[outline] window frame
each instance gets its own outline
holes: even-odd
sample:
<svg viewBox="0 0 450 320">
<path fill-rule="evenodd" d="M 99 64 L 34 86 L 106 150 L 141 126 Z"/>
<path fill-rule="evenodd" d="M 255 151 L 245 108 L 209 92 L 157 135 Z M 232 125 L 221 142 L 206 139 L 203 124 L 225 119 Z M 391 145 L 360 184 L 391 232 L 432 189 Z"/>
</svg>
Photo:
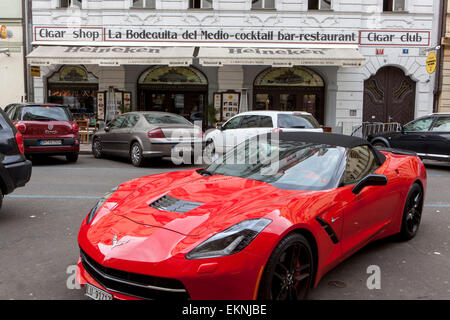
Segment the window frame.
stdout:
<svg viewBox="0 0 450 320">
<path fill-rule="evenodd" d="M 309 8 L 309 1 L 306 1 L 307 12 L 308 11 L 328 11 L 333 10 L 333 5 L 334 1 L 332 0 L 330 0 L 330 8 L 324 9 L 321 8 L 321 1 L 323 0 L 317 0 L 318 2 L 318 7 L 313 9 Z"/>
<path fill-rule="evenodd" d="M 410 133 L 419 132 L 429 132 L 431 129 L 435 121 L 435 117 L 431 116 L 427 116 L 423 117 L 413 120 L 409 122 L 403 126 L 405 132 L 412 132 Z M 425 119 L 431 119 L 430 125 L 429 125 L 427 130 L 423 131 L 416 131 L 406 130 L 406 126 L 411 123 L 416 122 L 423 120 L 427 120 Z"/>
<path fill-rule="evenodd" d="M 277 0 L 273 0 L 274 4 L 273 7 L 267 8 L 266 8 L 265 4 L 267 0 L 256 0 L 262 2 L 261 7 L 262 8 L 254 8 L 253 5 L 253 0 L 251 0 L 251 5 L 250 3 L 251 10 L 276 10 L 277 4 Z"/>
<path fill-rule="evenodd" d="M 407 7 L 408 1 L 406 0 L 388 0 L 386 1 L 390 2 L 391 8 L 391 10 L 385 10 L 384 7 L 384 0 L 381 4 L 381 11 L 384 13 L 388 13 L 392 12 L 397 13 L 403 13 L 408 12 Z M 394 10 L 395 6 L 395 3 L 398 1 L 403 1 L 403 10 Z M 389 7 L 389 4 L 388 5 Z"/>
<path fill-rule="evenodd" d="M 435 131 L 433 130 L 437 122 L 441 119 L 449 119 L 450 122 L 450 115 L 446 116 L 441 116 L 435 117 L 435 118 L 431 125 L 429 129 L 429 132 L 439 133 L 446 132 L 450 132 L 450 130 L 445 131 L 441 131 L 437 130 Z"/>
<path fill-rule="evenodd" d="M 130 8 L 133 9 L 148 9 L 153 10 L 151 9 L 156 9 L 157 3 L 156 5 L 157 0 L 142 0 L 143 2 L 143 6 L 141 7 L 134 6 L 134 0 L 131 0 L 131 4 Z M 147 6 L 147 2 L 149 1 L 154 1 L 154 6 L 150 7 Z"/>
<path fill-rule="evenodd" d="M 222 131 L 229 130 L 241 129 L 240 128 L 240 124 L 244 116 L 245 115 L 238 115 L 234 117 L 225 122 L 222 127 Z M 238 118 L 239 120 L 239 121 L 236 128 L 232 128 L 228 129 L 226 127 L 227 124 L 234 119 L 235 119 Z"/>
<path fill-rule="evenodd" d="M 58 0 L 58 8 L 66 9 L 67 8 L 78 8 L 82 9 L 83 5 L 83 0 L 67 0 L 67 6 L 62 6 L 62 4 L 61 4 L 63 0 Z M 80 5 L 75 5 L 74 2 L 78 2 L 79 4 Z"/>
<path fill-rule="evenodd" d="M 206 2 L 207 0 L 198 0 L 200 3 L 200 7 L 194 7 L 195 3 L 195 0 L 188 0 L 188 9 L 201 10 L 210 10 L 214 8 L 214 0 L 211 0 L 211 6 L 209 7 L 204 7 L 203 5 L 204 1 Z"/>
</svg>

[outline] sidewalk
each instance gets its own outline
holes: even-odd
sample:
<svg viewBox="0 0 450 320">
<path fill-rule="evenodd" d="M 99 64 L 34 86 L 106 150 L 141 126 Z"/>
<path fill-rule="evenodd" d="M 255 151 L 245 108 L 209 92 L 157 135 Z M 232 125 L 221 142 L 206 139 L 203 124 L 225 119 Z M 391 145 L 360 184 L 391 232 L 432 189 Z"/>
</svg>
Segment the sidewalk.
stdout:
<svg viewBox="0 0 450 320">
<path fill-rule="evenodd" d="M 90 143 L 83 143 L 81 144 L 80 145 L 80 150 L 79 154 L 84 155 L 88 155 L 92 153 L 92 144 Z"/>
</svg>

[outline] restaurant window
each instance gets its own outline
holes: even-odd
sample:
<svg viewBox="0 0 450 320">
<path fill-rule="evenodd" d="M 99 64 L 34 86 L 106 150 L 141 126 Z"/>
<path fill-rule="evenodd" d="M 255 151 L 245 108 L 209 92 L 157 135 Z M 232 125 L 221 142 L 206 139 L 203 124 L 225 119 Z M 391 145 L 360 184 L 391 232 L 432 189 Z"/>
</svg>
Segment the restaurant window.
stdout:
<svg viewBox="0 0 450 320">
<path fill-rule="evenodd" d="M 81 8 L 81 6 L 82 0 L 60 0 L 60 6 L 58 7 L 62 8 L 77 7 Z"/>
<path fill-rule="evenodd" d="M 190 0 L 189 3 L 189 8 L 204 9 L 208 9 L 212 8 L 212 1 L 214 0 Z"/>
<path fill-rule="evenodd" d="M 275 9 L 275 0 L 252 0 L 252 9 Z"/>
<path fill-rule="evenodd" d="M 50 103 L 54 103 L 69 106 L 69 108 L 77 119 L 77 115 L 90 117 L 94 116 L 96 109 L 96 103 L 98 88 L 98 78 L 88 71 L 82 66 L 74 66 L 68 65 L 60 68 L 60 70 L 51 75 L 47 80 L 48 97 L 47 100 Z"/>
<path fill-rule="evenodd" d="M 308 10 L 331 10 L 331 1 L 333 0 L 308 0 Z"/>
<path fill-rule="evenodd" d="M 383 3 L 383 11 L 387 12 L 396 11 L 405 11 L 405 0 L 384 0 Z"/>
<path fill-rule="evenodd" d="M 156 0 L 133 0 L 133 8 L 142 8 L 155 9 L 156 7 Z"/>
</svg>

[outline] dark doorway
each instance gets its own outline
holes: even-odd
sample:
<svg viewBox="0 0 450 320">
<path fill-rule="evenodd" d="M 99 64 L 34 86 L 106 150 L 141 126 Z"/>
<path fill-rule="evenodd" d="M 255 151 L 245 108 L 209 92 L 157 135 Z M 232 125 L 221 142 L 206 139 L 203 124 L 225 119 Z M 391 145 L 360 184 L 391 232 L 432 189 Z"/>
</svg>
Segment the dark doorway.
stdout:
<svg viewBox="0 0 450 320">
<path fill-rule="evenodd" d="M 364 94 L 363 117 L 363 122 L 396 122 L 404 124 L 414 119 L 416 83 L 410 77 L 406 76 L 402 70 L 397 67 L 382 67 L 376 74 L 368 79 L 364 83 Z"/>
<path fill-rule="evenodd" d="M 293 67 L 291 68 L 269 68 L 265 70 L 257 76 L 254 82 L 254 89 L 253 110 L 269 110 L 292 111 L 305 111 L 310 113 L 317 119 L 320 124 L 324 124 L 324 101 L 325 83 L 321 76 L 312 70 L 304 67 Z"/>
</svg>

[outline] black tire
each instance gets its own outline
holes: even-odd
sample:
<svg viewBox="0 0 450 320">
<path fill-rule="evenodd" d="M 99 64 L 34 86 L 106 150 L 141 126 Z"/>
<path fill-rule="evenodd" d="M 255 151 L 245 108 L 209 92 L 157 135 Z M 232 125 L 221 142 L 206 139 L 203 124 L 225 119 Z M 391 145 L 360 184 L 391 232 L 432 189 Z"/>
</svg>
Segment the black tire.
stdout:
<svg viewBox="0 0 450 320">
<path fill-rule="evenodd" d="M 134 142 L 131 147 L 130 150 L 130 158 L 131 162 L 135 167 L 139 167 L 143 166 L 144 162 L 143 152 L 142 148 L 138 142 Z"/>
<path fill-rule="evenodd" d="M 77 162 L 79 154 L 77 153 L 70 153 L 72 154 L 67 154 L 66 157 L 67 162 L 74 163 L 72 162 Z"/>
<path fill-rule="evenodd" d="M 92 152 L 94 156 L 94 157 L 99 159 L 103 157 L 102 147 L 101 142 L 99 138 L 95 138 L 92 145 Z"/>
<path fill-rule="evenodd" d="M 272 253 L 264 270 L 261 280 L 258 295 L 258 299 L 265 300 L 301 300 L 306 298 L 313 279 L 314 269 L 314 262 L 311 247 L 307 239 L 299 233 L 291 233 L 280 241 Z"/>
<path fill-rule="evenodd" d="M 402 219 L 401 231 L 398 235 L 399 240 L 406 241 L 411 239 L 415 237 L 418 231 L 420 224 L 422 214 L 424 198 L 423 197 L 423 191 L 421 187 L 418 183 L 414 183 L 411 187 L 408 194 L 406 198 Z"/>
<path fill-rule="evenodd" d="M 371 144 L 376 148 L 386 148 L 388 147 L 387 144 L 381 141 L 376 141 Z"/>
</svg>

